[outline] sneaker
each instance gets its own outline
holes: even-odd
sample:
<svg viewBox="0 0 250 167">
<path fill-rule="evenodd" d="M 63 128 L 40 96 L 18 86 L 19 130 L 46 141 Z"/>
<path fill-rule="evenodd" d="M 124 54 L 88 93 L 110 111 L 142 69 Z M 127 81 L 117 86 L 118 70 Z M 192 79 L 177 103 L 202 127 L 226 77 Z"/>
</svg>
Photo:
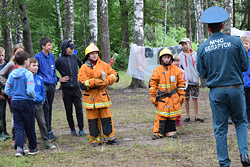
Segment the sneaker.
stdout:
<svg viewBox="0 0 250 167">
<path fill-rule="evenodd" d="M 56 147 L 56 146 L 49 142 L 50 141 L 44 140 L 44 147 L 47 149 L 55 149 Z"/>
<path fill-rule="evenodd" d="M 99 143 L 95 142 L 91 143 L 91 145 L 92 147 L 96 147 L 100 145 Z"/>
<path fill-rule="evenodd" d="M 48 132 L 49 138 L 51 141 L 55 141 L 56 139 L 55 134 L 54 136 L 53 132 Z"/>
<path fill-rule="evenodd" d="M 112 140 L 108 140 L 106 144 L 111 145 L 119 145 L 120 142 L 116 139 Z"/>
<path fill-rule="evenodd" d="M 29 149 L 29 153 L 27 154 L 31 155 L 34 155 L 38 153 L 39 151 L 37 147 L 34 149 Z"/>
<path fill-rule="evenodd" d="M 183 121 L 186 123 L 190 122 L 190 118 L 187 118 Z"/>
<path fill-rule="evenodd" d="M 168 136 L 170 138 L 177 138 L 177 135 L 175 133 L 174 135 Z"/>
<path fill-rule="evenodd" d="M 28 153 L 29 151 L 29 149 L 27 145 L 25 144 L 24 143 L 23 149 L 25 153 Z"/>
<path fill-rule="evenodd" d="M 204 122 L 204 120 L 199 118 L 195 118 L 195 122 Z"/>
<path fill-rule="evenodd" d="M 71 130 L 71 135 L 73 136 L 77 136 L 75 128 L 74 130 Z"/>
<path fill-rule="evenodd" d="M 5 141 L 6 139 L 5 135 L 3 134 L 5 133 L 1 133 L 0 136 L 0 141 Z"/>
<path fill-rule="evenodd" d="M 10 138 L 9 134 L 7 133 L 9 132 L 4 132 L 5 138 L 8 139 Z"/>
<path fill-rule="evenodd" d="M 152 138 L 152 140 L 155 140 L 160 139 L 160 136 L 156 135 L 153 135 Z"/>
<path fill-rule="evenodd" d="M 79 130 L 79 136 L 82 136 L 86 135 L 84 131 L 85 130 Z"/>
<path fill-rule="evenodd" d="M 16 150 L 15 157 L 20 157 L 25 156 L 25 154 L 23 150 L 20 152 Z"/>
<path fill-rule="evenodd" d="M 41 141 L 37 139 L 37 141 L 36 139 L 38 145 L 39 143 L 40 145 Z"/>
<path fill-rule="evenodd" d="M 180 122 L 179 121 L 176 125 L 179 127 L 185 126 Z"/>
</svg>

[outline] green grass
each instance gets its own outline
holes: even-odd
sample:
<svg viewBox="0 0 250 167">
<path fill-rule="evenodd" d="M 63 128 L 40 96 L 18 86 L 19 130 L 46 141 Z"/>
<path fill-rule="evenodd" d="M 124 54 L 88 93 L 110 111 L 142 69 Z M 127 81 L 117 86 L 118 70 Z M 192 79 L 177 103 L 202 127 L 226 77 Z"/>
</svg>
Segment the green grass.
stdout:
<svg viewBox="0 0 250 167">
<path fill-rule="evenodd" d="M 150 97 L 148 89 L 124 90 L 131 83 L 131 77 L 127 76 L 125 71 L 119 72 L 120 78 L 120 82 L 113 85 L 109 91 L 113 105 L 111 108 L 116 135 L 121 142 L 119 146 L 109 146 L 104 144 L 98 148 L 93 148 L 89 145 L 88 136 L 80 137 L 74 137 L 70 135 L 70 130 L 67 123 L 65 111 L 60 91 L 56 91 L 53 107 L 53 114 L 52 127 L 57 139 L 54 143 L 57 147 L 55 150 L 46 150 L 39 144 L 40 151 L 38 155 L 19 158 L 14 157 L 15 151 L 11 145 L 9 140 L 0 143 L 0 167 L 5 166 L 11 167 L 56 166 L 78 166 L 95 167 L 99 166 L 146 167 L 189 167 L 212 166 L 218 166 L 215 143 L 211 118 L 211 112 L 209 104 L 207 89 L 201 89 L 201 94 L 199 100 L 199 105 L 200 117 L 205 119 L 205 123 L 194 123 L 193 119 L 194 117 L 192 102 L 190 103 L 191 123 L 179 128 L 177 132 L 178 139 L 164 138 L 154 141 L 151 140 L 153 126 L 155 117 L 155 108 L 150 102 Z M 230 125 L 228 138 L 229 152 L 232 163 L 231 166 L 236 167 L 240 166 L 239 154 L 237 144 L 234 127 Z M 11 116 L 9 111 L 7 111 L 7 124 L 8 132 L 11 132 Z M 85 111 L 84 111 L 84 130 L 88 133 Z M 40 139 L 40 135 L 37 125 L 36 128 L 37 135 Z M 185 118 L 185 111 L 182 115 L 182 122 Z M 76 125 L 77 123 L 74 111 L 74 119 Z"/>
</svg>

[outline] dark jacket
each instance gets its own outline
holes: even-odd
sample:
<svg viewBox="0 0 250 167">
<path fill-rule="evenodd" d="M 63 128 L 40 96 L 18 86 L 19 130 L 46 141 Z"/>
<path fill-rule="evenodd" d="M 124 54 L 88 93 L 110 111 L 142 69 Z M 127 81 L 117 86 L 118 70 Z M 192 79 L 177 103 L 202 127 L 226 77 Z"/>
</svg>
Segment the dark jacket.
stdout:
<svg viewBox="0 0 250 167">
<path fill-rule="evenodd" d="M 64 40 L 61 46 L 62 51 L 61 55 L 62 56 L 57 58 L 55 63 L 56 67 L 57 71 L 58 70 L 62 77 L 67 76 L 71 77 L 69 78 L 71 79 L 67 82 L 62 82 L 61 84 L 63 88 L 79 88 L 78 85 L 78 67 L 80 68 L 83 63 L 82 62 L 76 55 L 66 55 L 65 50 L 66 52 L 66 46 L 69 40 Z"/>
</svg>

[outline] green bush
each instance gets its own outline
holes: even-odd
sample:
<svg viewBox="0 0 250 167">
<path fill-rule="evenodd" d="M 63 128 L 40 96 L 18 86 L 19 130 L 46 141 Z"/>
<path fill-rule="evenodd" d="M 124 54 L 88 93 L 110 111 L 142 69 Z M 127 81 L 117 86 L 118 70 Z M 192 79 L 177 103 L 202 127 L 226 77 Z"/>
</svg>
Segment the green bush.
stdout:
<svg viewBox="0 0 250 167">
<path fill-rule="evenodd" d="M 122 71 L 127 70 L 128 65 L 129 53 L 126 53 L 128 52 L 124 49 L 120 49 L 120 52 L 117 54 L 116 55 L 114 54 L 116 53 L 111 54 L 111 55 L 115 55 L 115 56 L 113 56 L 114 60 L 114 62 L 112 68 L 118 71 Z"/>
</svg>

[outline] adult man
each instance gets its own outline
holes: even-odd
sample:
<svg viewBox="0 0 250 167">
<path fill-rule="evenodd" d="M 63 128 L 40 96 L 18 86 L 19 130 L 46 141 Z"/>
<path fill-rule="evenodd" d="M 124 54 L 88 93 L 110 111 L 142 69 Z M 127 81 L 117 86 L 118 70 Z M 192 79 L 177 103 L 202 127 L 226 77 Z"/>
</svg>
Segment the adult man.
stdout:
<svg viewBox="0 0 250 167">
<path fill-rule="evenodd" d="M 210 105 L 212 110 L 214 131 L 216 142 L 217 154 L 220 166 L 226 167 L 230 166 L 230 160 L 228 154 L 227 140 L 228 122 L 228 115 L 231 111 L 232 119 L 235 125 L 237 137 L 237 141 L 241 159 L 242 166 L 250 166 L 250 161 L 248 157 L 247 139 L 248 127 L 248 122 L 246 118 L 246 107 L 245 102 L 242 72 L 246 71 L 249 66 L 249 58 L 240 39 L 241 38 L 225 35 L 220 31 L 225 28 L 223 22 L 228 19 L 228 13 L 223 8 L 217 7 L 211 7 L 202 12 L 201 19 L 203 22 L 208 24 L 207 29 L 212 34 L 208 40 L 199 46 L 198 51 L 197 67 L 198 71 L 202 77 L 207 79 L 207 85 L 210 89 L 209 95 L 210 101 Z"/>
</svg>

